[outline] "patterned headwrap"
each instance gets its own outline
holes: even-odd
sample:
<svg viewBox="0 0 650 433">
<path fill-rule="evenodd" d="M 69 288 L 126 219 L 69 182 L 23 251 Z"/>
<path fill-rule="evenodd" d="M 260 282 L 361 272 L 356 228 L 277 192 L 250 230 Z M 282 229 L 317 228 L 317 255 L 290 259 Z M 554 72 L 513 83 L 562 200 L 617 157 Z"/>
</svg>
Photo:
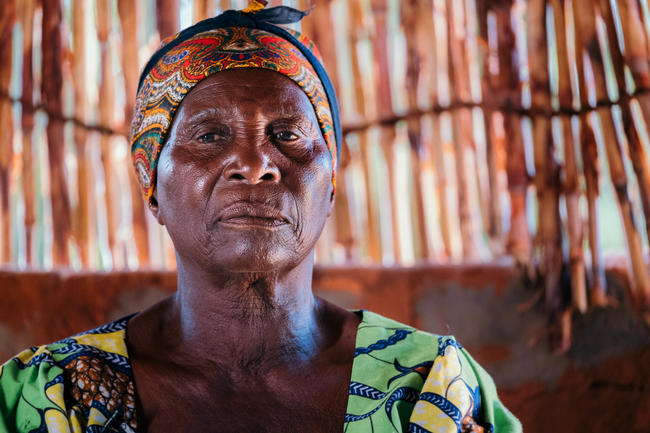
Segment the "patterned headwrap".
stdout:
<svg viewBox="0 0 650 433">
<path fill-rule="evenodd" d="M 334 184 L 341 142 L 341 129 L 336 98 L 332 84 L 323 66 L 320 56 L 312 42 L 306 37 L 298 32 L 275 25 L 297 22 L 308 13 L 280 5 L 274 8 L 258 10 L 249 8 L 242 11 L 229 10 L 216 17 L 204 20 L 184 30 L 165 41 L 148 62 L 140 78 L 131 130 L 131 152 L 134 165 L 146 199 L 150 204 L 156 183 L 156 169 L 161 150 L 165 142 L 176 111 L 184 98 L 196 84 L 205 78 L 220 71 L 233 68 L 260 68 L 278 72 L 290 78 L 305 92 L 313 107 L 333 162 L 332 179 Z"/>
</svg>

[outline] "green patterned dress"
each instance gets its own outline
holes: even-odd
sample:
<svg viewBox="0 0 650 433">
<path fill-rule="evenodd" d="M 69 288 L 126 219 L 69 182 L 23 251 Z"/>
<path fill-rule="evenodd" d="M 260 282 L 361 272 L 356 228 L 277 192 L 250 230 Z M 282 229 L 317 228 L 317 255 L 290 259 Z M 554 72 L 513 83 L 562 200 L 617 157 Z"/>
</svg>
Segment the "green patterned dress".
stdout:
<svg viewBox="0 0 650 433">
<path fill-rule="evenodd" d="M 374 432 L 491 432 L 506 433 L 522 431 L 520 423 L 499 401 L 491 378 L 452 337 L 442 337 L 423 332 L 367 311 L 362 311 L 362 320 L 358 328 L 346 415 L 342 430 L 347 433 Z M 0 367 L 0 432 L 98 433 L 103 432 L 133 433 L 138 431 L 135 409 L 135 392 L 132 373 L 125 342 L 125 332 L 130 316 L 92 330 L 45 346 L 27 349 Z"/>
</svg>

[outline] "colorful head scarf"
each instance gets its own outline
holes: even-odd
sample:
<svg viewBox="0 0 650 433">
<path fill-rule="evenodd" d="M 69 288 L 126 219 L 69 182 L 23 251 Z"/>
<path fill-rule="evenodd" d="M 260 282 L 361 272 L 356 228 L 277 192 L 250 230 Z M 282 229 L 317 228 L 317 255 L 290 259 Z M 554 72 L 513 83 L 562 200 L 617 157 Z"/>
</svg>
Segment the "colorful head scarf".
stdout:
<svg viewBox="0 0 650 433">
<path fill-rule="evenodd" d="M 220 71 L 233 68 L 260 68 L 278 72 L 288 77 L 301 87 L 311 102 L 333 161 L 332 180 L 334 184 L 341 142 L 341 130 L 336 97 L 330 80 L 323 66 L 320 56 L 312 42 L 302 34 L 276 25 L 296 22 L 308 13 L 282 6 L 263 10 L 227 11 L 216 17 L 199 22 L 165 41 L 146 66 L 140 79 L 131 129 L 131 148 L 132 160 L 147 201 L 151 203 L 156 181 L 156 168 L 161 150 L 165 142 L 176 111 L 184 98 L 196 84 L 205 78 Z"/>
</svg>

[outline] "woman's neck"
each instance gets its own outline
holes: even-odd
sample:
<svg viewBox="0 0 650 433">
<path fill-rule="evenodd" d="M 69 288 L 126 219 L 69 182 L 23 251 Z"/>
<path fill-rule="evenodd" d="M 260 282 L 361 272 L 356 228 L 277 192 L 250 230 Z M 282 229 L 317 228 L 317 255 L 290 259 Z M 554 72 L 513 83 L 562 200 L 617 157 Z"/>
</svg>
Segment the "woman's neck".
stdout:
<svg viewBox="0 0 650 433">
<path fill-rule="evenodd" d="M 203 361 L 211 365 L 224 364 L 233 367 L 238 366 L 249 373 L 269 371 L 278 366 L 307 362 L 319 352 L 319 347 L 327 346 L 330 339 L 324 334 L 321 317 L 322 307 L 312 294 L 311 283 L 313 265 L 310 259 L 287 272 L 212 273 L 207 275 L 179 266 L 178 278 L 179 285 L 167 318 L 169 329 L 173 329 L 174 345 L 183 358 Z"/>
</svg>

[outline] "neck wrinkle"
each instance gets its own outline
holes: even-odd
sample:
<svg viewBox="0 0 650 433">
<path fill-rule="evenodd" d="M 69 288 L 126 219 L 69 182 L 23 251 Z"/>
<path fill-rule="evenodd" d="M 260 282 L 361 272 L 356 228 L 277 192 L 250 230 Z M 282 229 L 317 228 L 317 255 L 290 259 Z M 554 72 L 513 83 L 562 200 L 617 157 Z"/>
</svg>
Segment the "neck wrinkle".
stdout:
<svg viewBox="0 0 650 433">
<path fill-rule="evenodd" d="M 279 272 L 257 273 L 213 273 L 206 278 L 196 278 L 195 270 L 188 270 L 178 260 L 178 290 L 175 296 L 170 321 L 176 322 L 173 328 L 179 330 L 175 346 L 188 357 L 210 363 L 227 364 L 249 371 L 263 372 L 278 366 L 304 362 L 315 356 L 322 337 L 318 322 L 320 306 L 313 295 L 311 288 L 313 261 L 311 256 L 294 268 L 283 274 Z"/>
</svg>

